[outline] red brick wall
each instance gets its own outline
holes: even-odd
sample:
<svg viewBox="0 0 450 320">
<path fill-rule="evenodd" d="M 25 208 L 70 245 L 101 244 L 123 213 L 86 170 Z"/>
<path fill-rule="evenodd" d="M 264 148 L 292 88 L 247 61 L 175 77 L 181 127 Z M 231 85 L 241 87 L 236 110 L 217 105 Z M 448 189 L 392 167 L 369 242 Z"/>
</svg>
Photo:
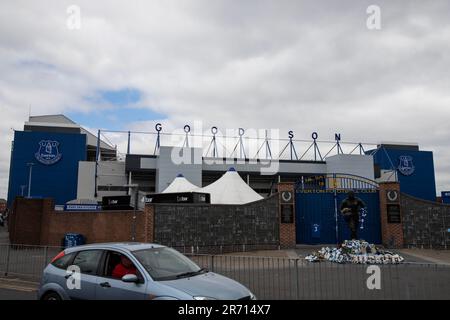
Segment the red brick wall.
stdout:
<svg viewBox="0 0 450 320">
<path fill-rule="evenodd" d="M 381 218 L 382 240 L 383 245 L 390 247 L 400 248 L 404 246 L 403 229 L 402 223 L 388 223 L 387 210 L 387 204 L 400 204 L 400 187 L 399 183 L 395 182 L 380 183 L 380 212 Z M 394 202 L 389 202 L 385 193 L 389 190 L 396 190 L 399 196 L 398 201 Z M 403 221 L 403 216 L 400 206 L 401 221 Z"/>
<path fill-rule="evenodd" d="M 131 241 L 132 237 L 133 211 L 105 211 L 83 212 L 72 212 L 54 211 L 54 204 L 52 199 L 17 199 L 14 205 L 14 211 L 12 218 L 10 238 L 11 243 L 41 245 L 60 246 L 65 233 L 78 233 L 83 234 L 86 238 L 87 243 Z M 136 241 L 142 242 L 146 241 L 144 212 L 137 210 L 136 229 Z"/>
<path fill-rule="evenodd" d="M 65 233 L 79 233 L 85 236 L 87 243 L 131 241 L 133 211 L 104 211 L 82 212 L 54 211 L 54 203 L 52 199 L 42 199 L 38 200 L 28 199 L 19 199 L 16 219 L 16 223 L 11 223 L 17 231 L 16 234 L 22 236 L 13 239 L 11 243 L 60 246 Z M 146 205 L 144 211 L 138 211 L 136 222 L 136 241 L 143 242 L 155 242 L 155 205 Z M 277 223 L 276 209 L 279 205 L 276 197 L 272 210 L 274 216 L 273 228 L 279 228 L 281 235 L 280 245 L 284 247 L 291 247 L 295 245 L 295 222 L 291 224 L 284 224 L 279 227 Z M 34 221 L 30 225 L 28 221 Z M 179 227 L 183 228 L 182 222 Z"/>
<path fill-rule="evenodd" d="M 279 214 L 280 236 L 280 247 L 285 248 L 290 248 L 295 247 L 296 243 L 296 237 L 295 204 L 295 189 L 293 183 L 278 183 L 278 192 L 280 197 L 279 202 Z M 289 191 L 292 193 L 293 215 L 293 223 L 281 223 L 281 206 L 283 202 L 281 198 L 281 193 L 284 191 Z"/>
<path fill-rule="evenodd" d="M 39 245 L 41 233 L 41 222 L 44 199 L 31 199 L 17 198 L 13 204 L 11 213 L 8 219 L 8 226 L 10 243 L 19 244 Z"/>
<path fill-rule="evenodd" d="M 144 233 L 145 237 L 144 241 L 146 242 L 150 242 L 150 243 L 154 241 L 154 206 L 150 205 L 147 204 L 144 209 L 144 215 L 145 219 L 144 224 Z"/>
</svg>

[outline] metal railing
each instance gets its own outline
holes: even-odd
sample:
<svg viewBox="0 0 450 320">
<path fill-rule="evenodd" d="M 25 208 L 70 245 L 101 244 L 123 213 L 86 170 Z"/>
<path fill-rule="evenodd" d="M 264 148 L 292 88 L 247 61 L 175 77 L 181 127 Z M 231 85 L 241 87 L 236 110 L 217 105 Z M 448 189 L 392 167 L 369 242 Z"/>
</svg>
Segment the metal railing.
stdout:
<svg viewBox="0 0 450 320">
<path fill-rule="evenodd" d="M 369 289 L 371 284 L 376 286 L 376 280 L 373 280 L 374 274 L 368 270 L 369 265 L 360 265 L 338 264 L 327 262 L 311 263 L 301 259 L 236 255 L 217 255 L 184 253 L 198 265 L 211 271 L 231 278 L 241 283 L 247 287 L 260 299 L 302 300 L 307 299 L 372 299 L 376 300 L 391 299 L 450 299 L 450 265 L 438 264 L 406 263 L 395 265 L 379 265 L 380 274 L 380 288 Z M 39 281 L 43 270 L 50 261 L 61 249 L 60 247 L 47 247 L 20 245 L 0 245 L 0 276 L 11 275 L 32 280 Z"/>
<path fill-rule="evenodd" d="M 19 276 L 35 280 L 40 280 L 44 268 L 46 267 L 53 257 L 57 255 L 62 249 L 61 247 L 24 245 L 20 245 L 0 244 L 0 276 Z"/>
<path fill-rule="evenodd" d="M 198 264 L 212 271 L 234 279 L 246 286 L 260 299 L 304 300 L 309 299 L 368 299 L 373 300 L 446 299 L 450 299 L 450 265 L 432 264 L 404 263 L 397 265 L 378 265 L 380 272 L 380 289 L 370 289 L 372 272 L 367 268 L 371 265 L 338 264 L 329 262 L 311 263 L 302 259 L 224 255 L 187 255 Z"/>
</svg>

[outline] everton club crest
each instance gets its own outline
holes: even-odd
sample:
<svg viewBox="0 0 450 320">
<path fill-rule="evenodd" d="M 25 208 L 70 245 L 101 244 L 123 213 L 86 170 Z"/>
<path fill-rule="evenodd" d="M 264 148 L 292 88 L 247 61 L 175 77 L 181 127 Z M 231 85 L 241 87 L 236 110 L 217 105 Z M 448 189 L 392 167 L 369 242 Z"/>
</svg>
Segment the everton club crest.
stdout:
<svg viewBox="0 0 450 320">
<path fill-rule="evenodd" d="M 413 158 L 410 156 L 400 156 L 399 160 L 399 164 L 398 169 L 403 175 L 408 176 L 412 175 L 414 173 L 415 169 L 415 167 L 413 163 Z"/>
<path fill-rule="evenodd" d="M 39 149 L 35 154 L 35 158 L 41 163 L 46 165 L 50 165 L 54 164 L 60 160 L 62 156 L 63 155 L 59 152 L 58 145 L 59 147 L 59 142 L 50 140 L 41 140 L 39 143 Z"/>
</svg>

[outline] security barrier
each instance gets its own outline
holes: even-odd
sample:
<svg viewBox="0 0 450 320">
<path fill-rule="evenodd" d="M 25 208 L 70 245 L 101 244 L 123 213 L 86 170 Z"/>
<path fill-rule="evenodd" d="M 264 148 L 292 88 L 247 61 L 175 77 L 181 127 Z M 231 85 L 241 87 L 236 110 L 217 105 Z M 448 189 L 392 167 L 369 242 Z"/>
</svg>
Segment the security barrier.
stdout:
<svg viewBox="0 0 450 320">
<path fill-rule="evenodd" d="M 234 279 L 247 287 L 260 299 L 294 300 L 315 299 L 367 299 L 371 300 L 450 299 L 450 265 L 436 264 L 406 263 L 395 265 L 381 265 L 377 266 L 365 265 L 339 264 L 327 262 L 311 263 L 303 259 L 233 255 L 225 255 L 195 254 L 184 253 L 200 266 L 212 271 Z M 37 281 L 41 279 L 43 269 L 62 248 L 56 247 L 48 247 L 0 244 L 0 276 L 13 276 Z"/>
</svg>

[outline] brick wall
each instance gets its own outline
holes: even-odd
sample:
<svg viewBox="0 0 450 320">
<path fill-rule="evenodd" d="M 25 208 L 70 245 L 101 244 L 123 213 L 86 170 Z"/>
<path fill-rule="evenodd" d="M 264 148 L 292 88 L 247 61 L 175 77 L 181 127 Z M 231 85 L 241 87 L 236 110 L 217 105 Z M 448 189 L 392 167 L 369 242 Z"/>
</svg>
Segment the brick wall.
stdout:
<svg viewBox="0 0 450 320">
<path fill-rule="evenodd" d="M 136 228 L 136 241 L 145 242 L 155 242 L 189 251 L 195 246 L 197 252 L 214 253 L 258 249 L 276 249 L 280 244 L 280 231 L 279 222 L 279 196 L 275 195 L 269 198 L 245 205 L 165 204 L 146 205 L 144 211 L 137 211 Z M 11 233 L 11 243 L 41 245 L 60 246 L 65 233 L 79 233 L 85 235 L 87 243 L 130 241 L 133 227 L 133 211 L 109 211 L 73 212 L 55 211 L 53 199 L 17 199 L 14 205 L 16 209 L 12 215 L 13 220 L 10 225 Z"/>
<path fill-rule="evenodd" d="M 280 247 L 285 248 L 295 247 L 296 243 L 296 237 L 295 204 L 295 188 L 293 183 L 278 183 L 278 194 L 280 198 L 279 201 L 279 219 L 280 241 Z M 281 218 L 281 205 L 292 205 L 292 209 L 293 221 L 292 223 L 282 223 Z M 281 197 L 281 196 L 284 191 L 290 192 L 292 197 L 291 200 L 285 203 Z"/>
<path fill-rule="evenodd" d="M 405 246 L 430 248 L 447 249 L 450 245 L 450 233 L 448 232 L 450 228 L 450 205 L 418 199 L 402 193 L 401 202 L 404 220 L 403 225 Z"/>
<path fill-rule="evenodd" d="M 154 242 L 154 207 L 151 205 L 146 205 L 144 209 L 144 242 L 150 242 L 150 243 Z"/>
<path fill-rule="evenodd" d="M 10 226 L 10 242 L 17 244 L 60 246 L 65 233 L 78 233 L 83 234 L 86 238 L 87 243 L 126 241 L 131 241 L 132 237 L 133 223 L 133 211 L 104 211 L 82 212 L 66 212 L 54 210 L 54 203 L 52 199 L 23 199 L 17 198 L 14 204 L 14 209 Z M 146 241 L 144 214 L 142 211 L 137 211 L 136 228 L 136 241 Z"/>
<path fill-rule="evenodd" d="M 402 210 L 400 210 L 400 217 L 401 221 L 397 223 L 393 223 L 388 221 L 388 205 L 400 205 L 400 187 L 399 183 L 395 182 L 380 183 L 380 189 L 379 193 L 380 197 L 380 212 L 381 220 L 382 242 L 386 247 L 400 248 L 404 246 L 403 231 L 403 217 Z M 387 196 L 387 191 L 394 191 L 398 196 L 397 200 L 393 201 L 390 201 Z"/>
<path fill-rule="evenodd" d="M 154 213 L 153 227 L 154 231 L 153 241 L 166 245 L 176 247 L 195 246 L 228 247 L 236 245 L 279 245 L 279 238 L 278 195 L 245 205 L 216 205 L 194 204 L 155 204 L 146 206 L 153 207 Z M 146 229 L 151 233 L 152 222 L 150 217 Z"/>
<path fill-rule="evenodd" d="M 40 243 L 41 229 L 41 223 L 44 199 L 26 199 L 18 197 L 13 204 L 8 221 L 8 226 L 10 243 L 38 245 Z"/>
</svg>

